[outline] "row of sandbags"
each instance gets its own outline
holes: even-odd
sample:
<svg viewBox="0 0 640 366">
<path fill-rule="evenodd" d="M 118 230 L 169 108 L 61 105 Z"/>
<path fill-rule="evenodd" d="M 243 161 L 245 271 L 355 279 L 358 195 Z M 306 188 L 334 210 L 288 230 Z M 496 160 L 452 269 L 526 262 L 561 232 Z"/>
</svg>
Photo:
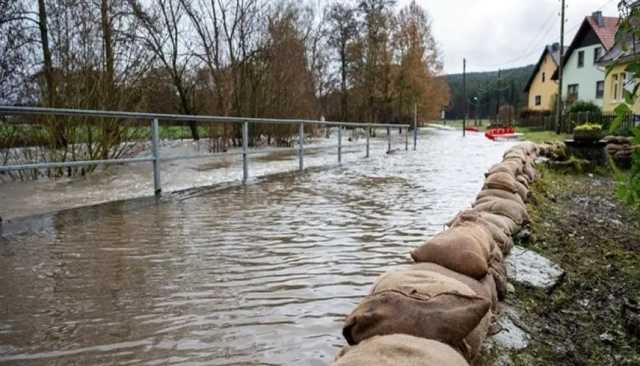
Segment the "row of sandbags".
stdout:
<svg viewBox="0 0 640 366">
<path fill-rule="evenodd" d="M 471 208 L 460 213 L 448 223 L 448 229 L 437 235 L 410 253 L 416 264 L 386 273 L 379 277 L 368 295 L 346 319 L 342 332 L 349 345 L 342 350 L 336 359 L 334 366 L 414 365 L 419 366 L 460 366 L 474 363 L 494 321 L 499 301 L 506 296 L 507 280 L 504 258 L 513 246 L 513 237 L 529 220 L 526 205 L 529 195 L 529 185 L 537 178 L 534 163 L 539 151 L 536 144 L 524 143 L 508 150 L 504 155 L 504 160 L 489 170 L 482 190 Z"/>
</svg>

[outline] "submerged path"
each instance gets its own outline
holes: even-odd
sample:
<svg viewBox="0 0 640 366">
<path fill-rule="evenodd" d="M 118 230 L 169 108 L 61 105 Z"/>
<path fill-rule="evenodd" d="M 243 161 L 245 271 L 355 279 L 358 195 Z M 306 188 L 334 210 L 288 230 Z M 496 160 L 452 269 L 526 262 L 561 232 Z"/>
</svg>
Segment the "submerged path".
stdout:
<svg viewBox="0 0 640 366">
<path fill-rule="evenodd" d="M 79 209 L 51 216 L 43 230 L 0 239 L 0 364 L 24 365 L 109 364 L 147 365 L 164 364 L 212 364 L 229 365 L 298 364 L 321 365 L 328 363 L 344 343 L 340 333 L 343 319 L 365 295 L 375 277 L 393 265 L 410 261 L 407 253 L 425 239 L 441 230 L 444 223 L 473 200 L 482 184 L 483 174 L 511 144 L 490 142 L 478 133 L 463 140 L 457 131 L 431 131 L 422 136 L 417 153 L 377 154 L 370 160 L 351 159 L 342 167 L 267 178 L 259 184 L 203 192 L 186 199 L 173 199 L 162 204 L 132 208 L 125 204 Z"/>
</svg>

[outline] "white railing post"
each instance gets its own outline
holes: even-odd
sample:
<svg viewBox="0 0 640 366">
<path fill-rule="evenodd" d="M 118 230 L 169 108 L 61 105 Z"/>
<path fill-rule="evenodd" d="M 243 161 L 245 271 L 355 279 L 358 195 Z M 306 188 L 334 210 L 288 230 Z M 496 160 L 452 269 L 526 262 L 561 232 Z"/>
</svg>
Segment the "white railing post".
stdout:
<svg viewBox="0 0 640 366">
<path fill-rule="evenodd" d="M 244 121 L 242 125 L 242 150 L 243 172 L 243 178 L 242 180 L 243 184 L 246 184 L 248 180 L 248 143 L 249 137 L 248 126 L 248 122 Z"/>
<path fill-rule="evenodd" d="M 391 131 L 390 127 L 387 127 L 387 132 L 388 148 L 387 152 L 388 154 L 391 153 Z"/>
<path fill-rule="evenodd" d="M 405 151 L 409 151 L 409 132 L 410 128 L 408 127 L 406 128 L 405 141 Z"/>
<path fill-rule="evenodd" d="M 414 121 L 413 138 L 413 151 L 416 151 L 417 149 L 418 130 L 417 122 L 418 121 Z"/>
<path fill-rule="evenodd" d="M 161 187 L 160 174 L 160 165 L 159 142 L 159 122 L 157 118 L 152 120 L 151 131 L 152 135 L 151 138 L 153 161 L 153 167 L 154 189 L 154 193 L 156 197 L 160 197 L 162 191 Z"/>
<path fill-rule="evenodd" d="M 369 125 L 367 125 L 366 132 L 366 158 L 369 158 L 370 156 L 370 144 L 371 126 Z"/>
<path fill-rule="evenodd" d="M 301 173 L 304 169 L 304 124 L 302 121 L 299 125 L 299 169 Z"/>
<path fill-rule="evenodd" d="M 337 150 L 338 156 L 338 163 L 341 164 L 342 160 L 342 127 L 340 126 L 338 126 L 338 152 Z"/>
</svg>

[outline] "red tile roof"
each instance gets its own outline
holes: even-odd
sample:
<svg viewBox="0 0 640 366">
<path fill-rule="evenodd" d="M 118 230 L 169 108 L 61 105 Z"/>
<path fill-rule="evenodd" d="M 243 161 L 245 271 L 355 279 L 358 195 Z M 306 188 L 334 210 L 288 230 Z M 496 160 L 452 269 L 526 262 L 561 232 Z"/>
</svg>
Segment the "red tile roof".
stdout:
<svg viewBox="0 0 640 366">
<path fill-rule="evenodd" d="M 618 29 L 619 23 L 619 17 L 602 17 L 604 23 L 603 26 L 598 25 L 596 19 L 592 16 L 588 16 L 587 20 L 599 38 L 606 50 L 608 50 L 612 48 L 615 42 L 615 36 Z"/>
</svg>

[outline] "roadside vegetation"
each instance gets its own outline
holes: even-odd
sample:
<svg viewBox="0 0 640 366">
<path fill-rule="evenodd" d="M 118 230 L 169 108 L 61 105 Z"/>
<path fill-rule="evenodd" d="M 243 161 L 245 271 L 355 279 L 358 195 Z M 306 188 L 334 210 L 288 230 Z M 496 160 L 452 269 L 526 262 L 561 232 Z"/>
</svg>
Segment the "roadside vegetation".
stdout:
<svg viewBox="0 0 640 366">
<path fill-rule="evenodd" d="M 139 1 L 120 0 L 38 1 L 0 1 L 0 104 L 64 108 L 269 118 L 305 119 L 379 123 L 405 123 L 413 121 L 415 106 L 420 120 L 432 120 L 448 102 L 448 85 L 442 77 L 441 54 L 433 35 L 429 13 L 414 1 L 402 6 L 388 0 L 330 1 L 319 5 L 312 1 L 264 0 L 235 1 L 163 0 Z M 95 157 L 87 151 L 99 151 L 100 158 L 111 159 L 130 154 L 121 147 L 136 139 L 138 129 L 148 134 L 148 121 L 89 120 L 81 118 L 10 118 L 0 118 L 0 149 L 38 145 L 40 161 L 86 160 Z M 238 124 L 226 124 L 209 127 L 188 122 L 184 125 L 163 127 L 161 135 L 168 138 L 183 137 L 185 128 L 193 140 L 208 139 L 213 152 L 239 145 L 242 130 Z M 297 136 L 297 125 L 252 125 L 249 132 L 253 139 L 263 138 L 270 144 L 287 144 Z M 9 153 L 1 163 L 8 164 L 15 156 Z"/>
<path fill-rule="evenodd" d="M 529 207 L 532 223 L 530 240 L 517 243 L 546 257 L 558 264 L 566 273 L 559 284 L 547 291 L 515 285 L 516 296 L 509 297 L 508 305 L 515 308 L 530 336 L 530 345 L 524 350 L 510 353 L 514 365 L 640 365 L 640 355 L 637 351 L 640 346 L 640 269 L 640 217 L 637 212 L 617 200 L 614 193 L 614 181 L 611 174 L 563 173 L 541 168 L 542 177 L 532 187 L 533 197 Z"/>
</svg>

